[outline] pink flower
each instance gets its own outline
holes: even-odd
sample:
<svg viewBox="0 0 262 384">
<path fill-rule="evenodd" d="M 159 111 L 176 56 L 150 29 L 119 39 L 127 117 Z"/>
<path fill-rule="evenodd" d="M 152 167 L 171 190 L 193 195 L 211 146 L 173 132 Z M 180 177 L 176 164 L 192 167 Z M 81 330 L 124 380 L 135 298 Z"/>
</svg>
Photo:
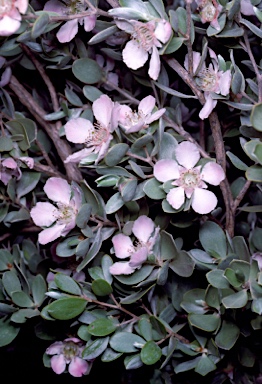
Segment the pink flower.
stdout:
<svg viewBox="0 0 262 384">
<path fill-rule="evenodd" d="M 218 18 L 223 8 L 221 4 L 220 4 L 215 0 L 196 0 L 196 2 L 199 8 L 200 12 L 201 22 L 204 23 L 209 22 L 212 27 L 218 30 L 220 30 L 220 26 L 218 20 Z"/>
<path fill-rule="evenodd" d="M 132 231 L 135 236 L 138 240 L 133 244 L 132 239 L 128 236 L 121 233 L 113 236 L 112 240 L 116 257 L 120 259 L 125 259 L 129 257 L 129 261 L 123 262 L 117 262 L 113 264 L 110 268 L 110 273 L 113 275 L 122 275 L 120 274 L 128 275 L 133 273 L 136 269 L 140 268 L 145 261 L 152 250 L 157 238 L 159 231 L 159 227 L 156 228 L 154 223 L 151 219 L 144 215 L 143 215 L 136 219 L 133 224 Z"/>
<path fill-rule="evenodd" d="M 67 157 L 64 163 L 73 162 L 78 162 L 92 153 L 98 154 L 95 163 L 96 164 L 104 157 L 109 147 L 110 142 L 113 138 L 112 133 L 117 126 L 118 122 L 117 111 L 118 113 L 118 104 L 114 103 L 107 95 L 102 95 L 94 102 L 92 107 L 94 115 L 97 121 L 97 123 L 93 125 L 89 120 L 79 117 L 79 118 L 69 120 L 65 125 L 65 134 L 68 141 L 78 144 L 84 144 L 85 148 Z"/>
<path fill-rule="evenodd" d="M 161 63 L 158 48 L 161 48 L 163 44 L 167 43 L 172 33 L 172 29 L 170 23 L 163 19 L 156 19 L 145 23 L 135 20 L 116 20 L 116 25 L 121 29 L 132 35 L 131 39 L 126 45 L 122 52 L 123 60 L 128 67 L 134 70 L 143 67 L 148 59 L 150 53 L 151 55 L 148 73 L 153 80 L 157 80 L 160 70 Z"/>
<path fill-rule="evenodd" d="M 83 344 L 81 340 L 77 338 L 68 338 L 63 341 L 58 341 L 50 345 L 46 350 L 46 354 L 52 355 L 50 362 L 53 370 L 56 374 L 60 374 L 64 372 L 68 366 L 68 371 L 72 376 L 76 377 L 80 377 L 87 373 L 90 369 L 90 363 L 82 358 L 82 352 L 84 348 Z"/>
<path fill-rule="evenodd" d="M 137 112 L 132 111 L 130 107 L 126 105 L 121 105 L 119 108 L 119 125 L 124 129 L 127 134 L 137 132 L 148 127 L 150 123 L 160 118 L 164 114 L 166 109 L 163 108 L 153 113 L 152 112 L 155 106 L 156 101 L 154 97 L 149 95 L 140 101 Z"/>
<path fill-rule="evenodd" d="M 220 71 L 218 65 L 218 59 L 214 51 L 209 48 L 209 52 L 212 63 L 210 63 L 208 68 L 203 65 L 200 70 L 196 75 L 196 82 L 199 88 L 204 91 L 206 101 L 204 105 L 199 114 L 199 116 L 202 120 L 208 117 L 217 104 L 217 100 L 212 98 L 212 93 L 216 93 L 225 96 L 227 96 L 229 93 L 231 81 L 231 70 Z M 197 52 L 193 52 L 193 61 L 194 59 L 193 68 L 195 72 L 199 64 L 201 59 L 201 55 Z M 188 68 L 188 55 L 186 55 L 184 65 L 187 70 Z"/>
<path fill-rule="evenodd" d="M 217 206 L 217 198 L 213 192 L 206 190 L 207 186 L 205 182 L 217 186 L 225 177 L 222 167 L 213 161 L 207 162 L 201 169 L 201 166 L 195 166 L 200 158 L 200 154 L 196 145 L 186 141 L 181 142 L 183 143 L 178 144 L 175 150 L 175 153 L 177 161 L 170 159 L 162 159 L 157 162 L 154 167 L 154 175 L 156 179 L 163 183 L 174 180 L 171 184 L 176 187 L 170 189 L 166 198 L 169 204 L 175 209 L 180 209 L 185 202 L 186 198 L 191 199 L 190 203 L 194 211 L 200 214 L 206 214 L 212 211 Z"/>
<path fill-rule="evenodd" d="M 28 0 L 4 0 L 6 1 L 1 1 L 0 6 L 0 36 L 9 36 L 16 32 L 19 28 L 21 23 L 21 14 L 24 14 L 26 12 L 28 5 Z"/>
<path fill-rule="evenodd" d="M 66 236 L 75 226 L 76 216 L 81 205 L 82 201 L 82 196 L 81 189 L 76 185 L 70 186 L 67 181 L 61 178 L 51 177 L 47 181 L 44 187 L 44 190 L 48 198 L 56 203 L 56 206 L 48 202 L 39 202 L 32 208 L 30 213 L 35 225 L 46 228 L 40 232 L 38 237 L 39 243 L 44 245 L 62 236 Z"/>
<path fill-rule="evenodd" d="M 240 3 L 240 7 L 241 13 L 248 16 L 252 15 L 256 15 L 255 14 L 253 6 L 253 3 L 252 5 L 251 0 L 241 0 Z"/>
<path fill-rule="evenodd" d="M 16 160 L 11 157 L 0 159 L 0 180 L 6 185 L 7 185 L 9 181 L 13 176 L 18 180 L 21 178 L 22 174 L 19 163 L 22 162 L 26 164 L 28 168 L 32 169 L 34 165 L 34 159 L 26 156 L 22 156 L 24 157 L 21 157 Z"/>
<path fill-rule="evenodd" d="M 88 15 L 83 17 L 73 19 L 66 22 L 59 30 L 56 35 L 59 42 L 64 43 L 71 41 L 76 35 L 78 31 L 78 24 L 83 25 L 84 23 L 84 31 L 88 32 L 94 29 L 96 21 L 96 15 Z M 44 7 L 44 11 L 48 11 L 57 13 L 60 15 L 69 15 L 80 14 L 86 10 L 86 5 L 84 0 L 72 1 L 69 2 L 65 1 L 66 4 L 64 4 L 58 0 L 48 0 Z"/>
</svg>

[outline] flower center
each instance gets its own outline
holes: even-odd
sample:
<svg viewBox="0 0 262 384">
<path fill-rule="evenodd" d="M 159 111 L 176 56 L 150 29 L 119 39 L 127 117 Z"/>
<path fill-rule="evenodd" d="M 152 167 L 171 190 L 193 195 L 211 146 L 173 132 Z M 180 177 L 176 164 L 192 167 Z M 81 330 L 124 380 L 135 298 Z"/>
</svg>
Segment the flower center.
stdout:
<svg viewBox="0 0 262 384">
<path fill-rule="evenodd" d="M 13 0 L 0 0 L 0 15 L 3 15 L 10 12 L 12 10 L 13 6 Z"/>
<path fill-rule="evenodd" d="M 185 188 L 194 188 L 198 186 L 200 181 L 200 177 L 199 172 L 195 169 L 190 169 L 192 170 L 187 170 L 182 172 L 180 177 L 180 181 L 181 185 Z"/>
<path fill-rule="evenodd" d="M 200 89 L 204 91 L 213 91 L 216 89 L 217 81 L 217 77 L 216 73 L 206 68 L 200 71 L 196 79 L 196 82 Z"/>
<path fill-rule="evenodd" d="M 75 212 L 73 207 L 69 205 L 67 205 L 59 202 L 57 203 L 58 211 L 57 213 L 56 211 L 55 217 L 57 218 L 57 222 L 64 224 L 71 222 L 73 220 L 71 219 L 75 217 Z"/>
<path fill-rule="evenodd" d="M 82 12 L 86 10 L 86 8 L 85 1 L 81 0 L 74 0 L 72 1 L 68 0 L 64 0 L 64 4 L 65 3 L 67 8 L 65 12 L 67 14 L 77 14 Z"/>
<path fill-rule="evenodd" d="M 127 113 L 126 116 L 126 122 L 128 126 L 132 126 L 136 124 L 142 120 L 144 120 L 145 116 L 143 112 L 140 110 L 137 111 L 139 112 L 135 112 Z"/>
<path fill-rule="evenodd" d="M 109 132 L 107 128 L 100 124 L 96 123 L 94 125 L 94 130 L 90 132 L 89 136 L 86 138 L 85 142 L 86 146 L 100 146 L 105 142 L 106 142 L 109 136 Z"/>
<path fill-rule="evenodd" d="M 210 22 L 215 18 L 216 14 L 216 8 L 210 3 L 206 6 L 205 6 L 201 12 L 201 16 L 205 21 Z"/>
<path fill-rule="evenodd" d="M 69 341 L 64 343 L 63 354 L 66 359 L 66 360 L 70 360 L 76 356 L 80 355 L 79 354 L 79 349 L 78 345 L 77 345 L 71 341 Z"/>
<path fill-rule="evenodd" d="M 155 44 L 155 39 L 153 26 L 144 24 L 140 23 L 142 24 L 136 25 L 134 27 L 135 30 L 131 37 L 136 40 L 138 44 L 142 46 L 146 51 L 150 51 L 150 50 Z"/>
</svg>

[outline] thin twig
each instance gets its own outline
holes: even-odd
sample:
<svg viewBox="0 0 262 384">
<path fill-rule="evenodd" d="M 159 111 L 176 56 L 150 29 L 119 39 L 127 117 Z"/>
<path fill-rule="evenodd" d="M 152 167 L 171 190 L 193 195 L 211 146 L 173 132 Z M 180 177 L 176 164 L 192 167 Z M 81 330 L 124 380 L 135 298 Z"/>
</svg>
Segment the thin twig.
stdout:
<svg viewBox="0 0 262 384">
<path fill-rule="evenodd" d="M 262 101 L 262 76 L 259 71 L 258 66 L 254 58 L 250 45 L 249 39 L 246 31 L 245 30 L 243 38 L 244 36 L 244 38 L 246 50 L 249 56 L 251 62 L 253 66 L 253 68 L 257 78 L 258 88 L 258 103 L 261 103 Z"/>
</svg>

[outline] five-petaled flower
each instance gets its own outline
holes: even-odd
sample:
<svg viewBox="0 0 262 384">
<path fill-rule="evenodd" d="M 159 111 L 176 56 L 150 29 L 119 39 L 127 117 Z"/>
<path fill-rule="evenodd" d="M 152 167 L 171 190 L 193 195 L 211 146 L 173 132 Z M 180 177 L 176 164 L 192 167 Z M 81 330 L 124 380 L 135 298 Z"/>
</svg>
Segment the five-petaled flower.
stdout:
<svg viewBox="0 0 262 384">
<path fill-rule="evenodd" d="M 191 205 L 194 211 L 200 214 L 206 214 L 212 211 L 217 206 L 217 198 L 214 193 L 206 189 L 207 187 L 206 182 L 212 185 L 217 186 L 226 177 L 221 166 L 213 161 L 207 162 L 203 167 L 199 166 L 196 166 L 200 158 L 200 154 L 196 145 L 186 141 L 182 141 L 175 149 L 176 160 L 170 159 L 162 159 L 156 162 L 154 169 L 154 175 L 157 180 L 164 183 L 170 180 L 174 188 L 171 188 L 167 194 L 166 198 L 169 204 L 175 209 L 180 209 L 185 202 L 186 198 L 191 199 Z"/>
<path fill-rule="evenodd" d="M 156 101 L 154 97 L 149 95 L 141 100 L 138 106 L 138 111 L 133 111 L 129 106 L 125 105 L 121 105 L 119 108 L 119 124 L 124 130 L 127 134 L 137 132 L 148 127 L 152 122 L 158 119 L 165 113 L 166 109 L 164 108 L 160 109 L 153 113 L 152 112 L 155 106 Z"/>
<path fill-rule="evenodd" d="M 199 13 L 201 18 L 201 22 L 204 23 L 209 22 L 212 27 L 218 30 L 220 30 L 220 26 L 218 20 L 218 18 L 220 14 L 223 9 L 222 5 L 220 4 L 215 0 L 196 0 L 199 9 Z"/>
<path fill-rule="evenodd" d="M 212 98 L 212 93 L 220 94 L 223 96 L 227 96 L 229 93 L 231 82 L 231 73 L 230 69 L 223 71 L 219 70 L 218 62 L 218 58 L 213 50 L 209 48 L 209 53 L 212 63 L 209 64 L 208 68 L 203 64 L 200 69 L 196 75 L 195 79 L 198 86 L 200 90 L 204 91 L 205 103 L 199 114 L 199 116 L 202 120 L 208 117 L 217 104 L 217 100 Z M 201 56 L 199 52 L 193 51 L 193 68 L 194 74 L 199 66 L 201 60 Z M 187 70 L 188 68 L 188 55 L 186 55 L 184 65 Z"/>
<path fill-rule="evenodd" d="M 113 245 L 116 257 L 120 259 L 125 259 L 129 258 L 129 261 L 122 261 L 114 263 L 109 269 L 112 275 L 128 275 L 133 273 L 137 269 L 141 268 L 142 264 L 146 262 L 148 256 L 152 251 L 157 239 L 159 232 L 159 227 L 155 227 L 153 220 L 144 215 L 135 220 L 133 224 L 132 231 L 138 241 L 133 242 L 130 236 L 120 233 L 116 235 L 112 238 Z"/>
<path fill-rule="evenodd" d="M 113 138 L 112 133 L 118 125 L 118 113 L 119 107 L 118 103 L 114 103 L 107 95 L 102 95 L 92 104 L 92 109 L 97 122 L 96 124 L 92 124 L 89 120 L 80 117 L 78 118 L 69 120 L 65 125 L 65 134 L 68 141 L 77 144 L 84 144 L 85 148 L 67 157 L 64 163 L 73 162 L 78 162 L 92 153 L 98 154 L 95 162 L 96 164 L 104 157 L 109 147 L 110 143 Z"/>
<path fill-rule="evenodd" d="M 48 355 L 52 355 L 51 360 L 50 358 L 51 367 L 56 374 L 60 374 L 65 372 L 68 364 L 68 373 L 75 377 L 80 377 L 89 372 L 91 362 L 86 361 L 82 357 L 82 353 L 84 346 L 81 340 L 77 338 L 68 338 L 63 341 L 59 341 L 55 342 L 48 347 L 45 353 Z"/>
<path fill-rule="evenodd" d="M 163 44 L 167 43 L 171 36 L 172 30 L 170 23 L 164 19 L 155 19 L 145 23 L 135 20 L 115 20 L 117 26 L 131 35 L 131 40 L 128 41 L 122 53 L 124 63 L 130 68 L 134 70 L 143 67 L 148 59 L 150 53 L 151 55 L 148 73 L 153 80 L 157 80 L 161 66 L 160 58 L 158 49 L 162 47 Z"/>
<path fill-rule="evenodd" d="M 69 185 L 67 181 L 61 178 L 55 177 L 50 177 L 47 181 L 44 187 L 44 191 L 49 199 L 55 202 L 56 206 L 48 202 L 37 202 L 30 212 L 32 219 L 37 226 L 44 227 L 44 229 L 40 232 L 38 237 L 39 243 L 44 245 L 62 236 L 66 236 L 75 226 L 76 217 L 81 206 L 82 202 L 82 190 L 75 184 Z"/>
<path fill-rule="evenodd" d="M 19 28 L 21 24 L 21 18 L 22 20 L 21 14 L 25 14 L 28 7 L 28 0 L 0 0 L 0 36 L 9 36 L 16 32 Z"/>
<path fill-rule="evenodd" d="M 59 30 L 56 35 L 59 42 L 64 43 L 71 41 L 76 35 L 78 31 L 78 22 L 80 25 L 84 24 L 84 31 L 88 32 L 94 29 L 96 22 L 96 15 L 92 14 L 86 16 L 75 18 L 71 20 L 66 21 L 66 22 Z M 87 6 L 84 0 L 70 1 L 64 1 L 64 4 L 58 0 L 48 0 L 44 7 L 44 11 L 48 11 L 57 13 L 62 16 L 69 15 L 80 14 L 86 11 Z"/>
</svg>

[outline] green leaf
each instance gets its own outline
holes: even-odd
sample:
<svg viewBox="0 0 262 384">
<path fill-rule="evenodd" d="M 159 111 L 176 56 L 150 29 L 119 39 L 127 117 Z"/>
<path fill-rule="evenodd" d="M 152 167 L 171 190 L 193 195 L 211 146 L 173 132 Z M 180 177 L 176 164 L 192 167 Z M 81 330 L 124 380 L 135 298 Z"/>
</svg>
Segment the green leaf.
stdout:
<svg viewBox="0 0 262 384">
<path fill-rule="evenodd" d="M 227 296 L 222 299 L 222 302 L 226 309 L 227 308 L 244 308 L 248 301 L 247 289 L 244 289 L 238 292 Z"/>
<path fill-rule="evenodd" d="M 186 39 L 182 37 L 173 37 L 168 44 L 167 47 L 164 52 L 165 54 L 169 54 L 173 53 L 179 49 L 182 45 Z"/>
<path fill-rule="evenodd" d="M 251 31 L 256 35 L 261 38 L 262 38 L 262 30 L 248 20 L 247 20 L 243 18 L 241 18 L 240 21 L 241 24 L 243 24 Z"/>
<path fill-rule="evenodd" d="M 109 199 L 106 204 L 105 209 L 107 214 L 111 214 L 117 211 L 124 205 L 124 201 L 119 191 L 112 196 Z"/>
<path fill-rule="evenodd" d="M 134 345 L 138 345 L 141 347 L 145 344 L 145 340 L 139 336 L 135 334 L 128 332 L 119 332 L 114 334 L 111 338 L 109 343 L 112 349 L 113 349 L 118 352 L 122 352 L 127 353 L 137 352 L 137 347 Z"/>
<path fill-rule="evenodd" d="M 219 269 L 214 269 L 216 270 L 209 271 L 206 275 L 206 277 L 209 283 L 214 287 L 220 289 L 226 289 L 230 287 L 228 280 L 226 279 L 224 275 L 224 271 Z"/>
<path fill-rule="evenodd" d="M 226 350 L 230 350 L 235 344 L 239 336 L 240 332 L 239 328 L 234 323 L 224 320 L 222 324 L 221 328 L 215 338 L 215 342 L 218 347 Z"/>
<path fill-rule="evenodd" d="M 105 40 L 110 36 L 117 32 L 119 30 L 116 25 L 113 25 L 101 31 L 96 33 L 88 42 L 89 45 L 92 45 L 97 44 Z"/>
<path fill-rule="evenodd" d="M 79 241 L 78 236 L 72 236 L 68 237 L 59 243 L 56 248 L 56 252 L 58 256 L 63 257 L 69 257 L 75 254 L 76 248 L 77 245 Z"/>
<path fill-rule="evenodd" d="M 81 289 L 78 284 L 74 281 L 74 279 L 69 276 L 62 273 L 56 273 L 54 279 L 55 283 L 59 289 L 65 292 L 69 293 L 73 295 L 81 295 Z"/>
<path fill-rule="evenodd" d="M 88 302 L 84 299 L 79 297 L 67 297 L 56 300 L 44 308 L 52 317 L 58 320 L 69 320 L 74 318 L 78 316 L 85 310 L 87 303 Z"/>
<path fill-rule="evenodd" d="M 41 175 L 41 173 L 40 172 L 36 172 L 30 171 L 31 172 L 24 171 L 20 180 L 17 181 L 16 192 L 17 190 L 17 198 L 19 199 L 23 196 L 34 190 L 40 179 Z"/>
<path fill-rule="evenodd" d="M 147 341 L 153 340 L 152 339 L 152 325 L 149 320 L 148 318 L 141 318 L 138 322 L 138 327 L 140 335 Z"/>
<path fill-rule="evenodd" d="M 232 153 L 229 151 L 227 151 L 226 154 L 229 158 L 234 166 L 238 169 L 244 171 L 246 171 L 248 167 L 245 163 Z"/>
<path fill-rule="evenodd" d="M 0 152 L 5 152 L 9 151 L 8 152 L 12 150 L 13 148 L 13 143 L 11 139 L 9 137 L 5 136 L 0 136 Z"/>
<path fill-rule="evenodd" d="M 33 301 L 31 299 L 25 292 L 21 291 L 15 291 L 14 293 L 13 291 L 11 298 L 12 296 L 12 301 L 17 305 L 24 308 L 31 307 L 35 306 L 34 305 Z"/>
<path fill-rule="evenodd" d="M 260 104 L 256 104 L 252 109 L 252 111 L 250 117 L 251 123 L 254 128 L 260 132 L 262 132 L 262 103 L 258 103 Z"/>
<path fill-rule="evenodd" d="M 15 339 L 18 334 L 20 330 L 20 328 L 19 326 L 15 326 L 7 319 L 0 319 L 0 326 L 1 330 L 0 335 L 0 348 L 9 344 Z"/>
<path fill-rule="evenodd" d="M 106 349 L 101 357 L 101 361 L 104 362 L 109 362 L 113 361 L 122 356 L 122 353 L 116 352 L 112 350 L 112 349 L 108 347 L 107 349 L 106 347 Z"/>
<path fill-rule="evenodd" d="M 75 77 L 82 82 L 88 84 L 93 84 L 98 82 L 102 80 L 102 71 L 100 67 L 95 60 L 93 60 L 89 58 L 80 58 L 82 59 L 75 60 L 72 67 L 72 71 Z"/>
<path fill-rule="evenodd" d="M 97 88 L 93 86 L 89 85 L 85 85 L 83 88 L 83 93 L 86 98 L 90 101 L 93 102 L 101 96 L 104 94 Z M 90 39 L 89 42 L 90 44 Z"/>
<path fill-rule="evenodd" d="M 205 354 L 202 354 L 202 355 L 195 368 L 195 372 L 196 372 L 201 375 L 204 376 L 213 371 L 216 370 L 216 366 L 212 360 Z"/>
<path fill-rule="evenodd" d="M 45 33 L 47 27 L 50 20 L 48 13 L 44 12 L 36 19 L 36 20 L 33 25 L 31 32 L 32 39 L 34 39 L 38 38 L 41 34 Z"/>
<path fill-rule="evenodd" d="M 97 319 L 90 324 L 87 328 L 88 331 L 91 335 L 96 336 L 106 336 L 112 333 L 116 330 L 117 326 L 116 322 L 111 319 L 105 318 L 99 318 L 101 319 Z"/>
<path fill-rule="evenodd" d="M 40 306 L 43 302 L 46 297 L 47 287 L 46 281 L 41 274 L 39 274 L 35 276 L 32 282 L 32 287 L 31 285 L 32 290 L 32 294 L 34 301 L 35 305 Z"/>
<path fill-rule="evenodd" d="M 194 270 L 195 263 L 194 261 L 186 251 L 180 251 L 169 264 L 169 267 L 178 275 L 183 277 L 187 277 L 191 276 Z"/>
<path fill-rule="evenodd" d="M 166 92 L 166 93 L 176 97 L 189 99 L 190 98 L 196 99 L 197 97 L 193 95 L 190 95 L 184 94 L 175 90 L 172 88 L 166 86 L 155 81 L 154 82 L 154 83 L 157 87 Z"/>
<path fill-rule="evenodd" d="M 106 164 L 109 166 L 115 166 L 122 160 L 129 148 L 128 144 L 124 143 L 118 143 L 111 147 L 104 159 Z"/>
<path fill-rule="evenodd" d="M 152 340 L 146 342 L 141 351 L 140 355 L 142 362 L 146 365 L 152 365 L 159 361 L 162 355 L 162 351 L 160 347 L 153 341 Z"/>
<path fill-rule="evenodd" d="M 154 200 L 158 200 L 163 199 L 166 197 L 166 193 L 164 191 L 161 187 L 163 185 L 159 181 L 154 178 L 152 178 L 145 182 L 143 189 L 146 195 L 150 198 Z"/>
<path fill-rule="evenodd" d="M 205 331 L 210 332 L 216 331 L 220 324 L 220 318 L 218 315 L 214 314 L 189 314 L 188 319 L 191 325 Z"/>
<path fill-rule="evenodd" d="M 95 295 L 100 296 L 106 296 L 112 293 L 113 291 L 112 287 L 111 286 L 106 280 L 101 279 L 97 279 L 92 282 L 92 289 L 95 294 Z"/>
<path fill-rule="evenodd" d="M 256 182 L 262 182 L 262 166 L 258 165 L 253 165 L 248 168 L 245 174 L 247 179 L 248 180 Z"/>
<path fill-rule="evenodd" d="M 20 281 L 16 273 L 12 271 L 8 271 L 4 273 L 2 277 L 2 282 L 5 290 L 7 294 L 11 297 L 13 292 L 17 291 L 21 291 L 22 288 L 21 285 Z"/>
<path fill-rule="evenodd" d="M 132 274 L 128 276 L 129 275 L 117 275 L 113 277 L 125 285 L 135 285 L 146 279 L 151 273 L 154 267 L 155 266 L 149 265 L 143 265 L 140 269 L 136 271 Z"/>
<path fill-rule="evenodd" d="M 209 221 L 208 221 L 204 223 L 200 229 L 199 234 L 199 238 L 202 245 L 206 252 L 211 254 L 213 256 L 220 256 L 221 258 L 225 258 L 227 253 L 227 250 L 226 237 L 224 232 L 219 225 L 213 222 Z"/>
<path fill-rule="evenodd" d="M 82 355 L 83 358 L 86 359 L 90 360 L 94 359 L 103 353 L 106 349 L 108 345 L 109 337 L 103 337 L 105 338 L 100 338 L 95 340 L 91 343 L 87 345 L 87 347 L 83 350 Z"/>
</svg>

